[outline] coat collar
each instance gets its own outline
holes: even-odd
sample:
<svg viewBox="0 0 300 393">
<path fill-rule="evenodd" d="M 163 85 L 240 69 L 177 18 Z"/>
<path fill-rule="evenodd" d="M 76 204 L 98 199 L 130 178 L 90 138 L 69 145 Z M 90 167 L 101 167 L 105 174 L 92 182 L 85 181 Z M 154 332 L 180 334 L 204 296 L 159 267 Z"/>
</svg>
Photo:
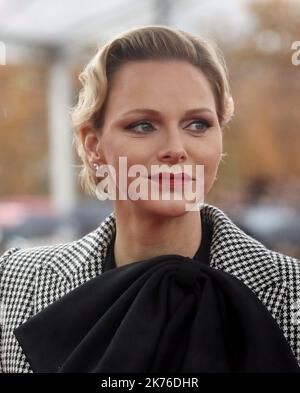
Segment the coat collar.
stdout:
<svg viewBox="0 0 300 393">
<path fill-rule="evenodd" d="M 201 216 L 212 228 L 213 233 L 210 254 L 210 266 L 224 271 L 235 276 L 258 294 L 267 287 L 280 281 L 280 272 L 272 257 L 272 253 L 262 244 L 245 233 L 234 224 L 223 211 L 214 206 L 205 203 L 201 210 Z M 99 227 L 82 238 L 68 245 L 58 256 L 54 262 L 53 268 L 58 270 L 66 276 L 75 274 L 82 266 L 88 262 L 93 268 L 95 275 L 101 274 L 108 247 L 111 241 L 116 228 L 115 221 L 115 215 L 113 211 L 101 224 Z M 72 263 L 64 263 L 62 272 L 62 261 L 72 261 Z"/>
<path fill-rule="evenodd" d="M 211 205 L 204 205 L 202 215 L 213 228 L 213 235 L 210 253 L 211 255 L 210 266 L 224 271 L 235 276 L 242 281 L 255 292 L 259 293 L 267 287 L 280 282 L 280 273 L 278 265 L 274 262 L 271 251 L 266 248 L 263 244 L 249 236 L 234 224 L 223 211 Z"/>
</svg>

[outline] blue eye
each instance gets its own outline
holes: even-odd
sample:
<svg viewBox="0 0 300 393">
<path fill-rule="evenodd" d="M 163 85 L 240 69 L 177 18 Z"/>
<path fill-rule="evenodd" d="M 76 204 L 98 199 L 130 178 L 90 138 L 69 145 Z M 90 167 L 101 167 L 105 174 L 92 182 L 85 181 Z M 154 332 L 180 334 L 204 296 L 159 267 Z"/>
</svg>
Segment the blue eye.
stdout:
<svg viewBox="0 0 300 393">
<path fill-rule="evenodd" d="M 132 123 L 125 127 L 125 129 L 130 130 L 138 134 L 145 134 L 150 132 L 154 130 L 154 128 L 151 122 L 147 121 L 138 121 L 140 122 Z M 200 120 L 195 120 L 189 124 L 186 128 L 188 128 L 192 125 L 196 124 L 198 126 L 193 130 L 190 131 L 201 133 L 204 133 L 207 129 L 211 127 L 212 125 L 209 121 L 205 120 L 202 120 L 198 119 Z"/>
<path fill-rule="evenodd" d="M 126 129 L 133 130 L 134 132 L 142 134 L 143 133 L 147 133 L 147 131 L 153 130 L 153 127 L 151 123 L 147 121 L 141 121 L 141 122 L 129 124 L 129 125 L 125 127 Z M 137 130 L 138 127 L 141 127 L 142 131 Z M 149 130 L 149 126 L 151 129 Z"/>
<path fill-rule="evenodd" d="M 194 124 L 199 125 L 200 125 L 200 127 L 196 127 L 196 129 L 192 131 L 202 131 L 202 132 L 207 130 L 207 129 L 211 127 L 211 126 L 210 122 L 209 122 L 205 120 L 196 120 L 194 121 L 188 125 L 188 127 Z"/>
</svg>

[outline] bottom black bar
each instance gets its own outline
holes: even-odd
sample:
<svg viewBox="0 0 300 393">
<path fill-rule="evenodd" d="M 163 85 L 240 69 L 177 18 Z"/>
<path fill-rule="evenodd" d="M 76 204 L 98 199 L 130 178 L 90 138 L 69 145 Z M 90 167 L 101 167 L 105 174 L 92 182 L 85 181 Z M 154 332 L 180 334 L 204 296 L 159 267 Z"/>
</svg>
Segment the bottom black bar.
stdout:
<svg viewBox="0 0 300 393">
<path fill-rule="evenodd" d="M 228 387 L 232 390 L 236 387 L 240 392 L 243 387 L 258 389 L 266 384 L 269 389 L 274 384 L 278 388 L 282 387 L 286 390 L 288 385 L 300 382 L 300 374 L 190 374 L 188 373 L 179 375 L 157 374 L 48 374 L 10 374 L 0 374 L 0 380 L 1 392 L 11 391 L 11 388 L 17 392 L 19 387 L 20 392 L 40 392 L 45 389 L 54 393 L 62 392 L 66 391 L 91 393 L 105 391 L 125 391 L 130 392 L 158 390 L 162 392 L 174 390 L 180 391 L 203 391 L 208 389 L 219 388 L 225 389 Z"/>
</svg>

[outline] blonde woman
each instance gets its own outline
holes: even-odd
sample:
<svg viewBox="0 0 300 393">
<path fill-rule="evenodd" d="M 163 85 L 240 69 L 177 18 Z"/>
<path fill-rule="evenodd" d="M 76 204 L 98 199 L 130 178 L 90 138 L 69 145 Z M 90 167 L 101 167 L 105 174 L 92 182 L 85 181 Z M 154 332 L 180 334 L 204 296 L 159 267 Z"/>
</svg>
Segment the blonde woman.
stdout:
<svg viewBox="0 0 300 393">
<path fill-rule="evenodd" d="M 296 307 L 299 296 L 299 261 L 268 249 L 242 231 L 219 208 L 203 203 L 214 183 L 222 157 L 224 128 L 231 119 L 234 109 L 224 60 L 220 51 L 214 43 L 180 30 L 163 26 L 147 26 L 128 31 L 114 38 L 103 46 L 91 60 L 80 75 L 82 86 L 77 104 L 72 113 L 76 146 L 83 163 L 81 178 L 84 189 L 101 199 L 112 194 L 111 185 L 116 185 L 113 201 L 114 210 L 96 229 L 82 238 L 70 243 L 24 249 L 13 248 L 6 251 L 1 257 L 1 366 L 3 372 L 85 372 L 90 373 L 113 372 L 212 372 L 297 371 L 300 360 L 300 334 Z M 130 168 L 143 168 L 140 186 L 145 190 L 156 189 L 158 198 L 136 198 L 124 193 L 123 184 L 129 189 L 139 177 L 130 175 Z M 163 198 L 167 184 L 170 197 L 190 186 L 197 190 L 192 200 L 182 192 L 180 198 Z M 111 169 L 106 177 L 100 169 L 104 167 Z M 191 200 L 198 209 L 187 209 Z M 103 180 L 109 180 L 103 188 Z"/>
</svg>

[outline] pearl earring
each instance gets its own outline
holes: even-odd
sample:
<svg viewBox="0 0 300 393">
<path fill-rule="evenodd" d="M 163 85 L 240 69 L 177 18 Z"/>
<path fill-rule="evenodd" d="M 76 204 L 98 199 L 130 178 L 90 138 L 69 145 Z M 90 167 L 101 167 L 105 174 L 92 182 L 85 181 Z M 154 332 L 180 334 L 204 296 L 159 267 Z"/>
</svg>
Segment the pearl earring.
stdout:
<svg viewBox="0 0 300 393">
<path fill-rule="evenodd" d="M 93 167 L 96 172 L 98 171 L 99 165 L 97 163 L 93 163 Z"/>
</svg>

